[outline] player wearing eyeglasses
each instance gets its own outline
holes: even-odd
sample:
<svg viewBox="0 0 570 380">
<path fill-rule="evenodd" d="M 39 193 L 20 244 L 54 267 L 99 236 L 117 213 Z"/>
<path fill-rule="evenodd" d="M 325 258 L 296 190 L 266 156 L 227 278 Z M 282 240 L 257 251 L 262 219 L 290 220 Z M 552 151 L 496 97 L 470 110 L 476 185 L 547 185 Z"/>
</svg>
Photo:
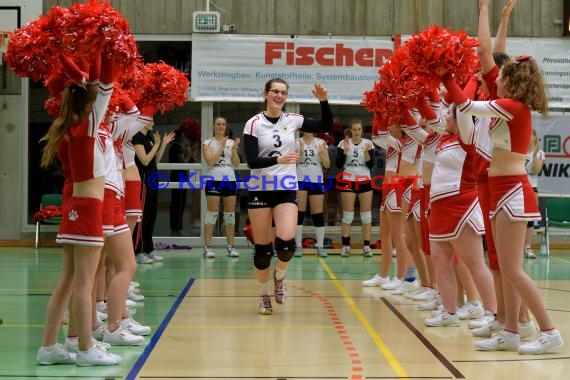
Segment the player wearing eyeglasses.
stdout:
<svg viewBox="0 0 570 380">
<path fill-rule="evenodd" d="M 280 304 L 284 303 L 286 296 L 285 274 L 288 264 L 295 252 L 295 236 L 298 216 L 297 193 L 298 188 L 296 166 L 300 157 L 296 147 L 299 130 L 312 133 L 328 131 L 332 129 L 333 115 L 327 100 L 327 89 L 316 83 L 312 92 L 319 101 L 321 108 L 321 120 L 310 119 L 298 114 L 288 113 L 283 111 L 287 99 L 289 84 L 281 78 L 273 78 L 266 83 L 263 94 L 265 110 L 248 120 L 244 129 L 244 147 L 248 165 L 251 169 L 251 177 L 248 183 L 249 194 L 248 213 L 251 222 L 255 247 L 254 261 L 261 299 L 258 313 L 267 315 L 272 314 L 271 298 L 269 294 L 269 278 L 271 259 L 273 252 L 271 237 L 272 220 L 275 221 L 276 236 L 274 244 L 277 255 L 277 263 L 273 273 L 275 301 Z"/>
</svg>

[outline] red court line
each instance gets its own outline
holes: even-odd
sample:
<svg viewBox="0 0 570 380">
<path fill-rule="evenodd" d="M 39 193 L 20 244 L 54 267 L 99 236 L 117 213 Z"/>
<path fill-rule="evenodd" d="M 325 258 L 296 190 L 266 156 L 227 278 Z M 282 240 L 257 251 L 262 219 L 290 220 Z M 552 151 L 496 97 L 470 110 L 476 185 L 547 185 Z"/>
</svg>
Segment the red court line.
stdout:
<svg viewBox="0 0 570 380">
<path fill-rule="evenodd" d="M 325 297 L 313 291 L 306 290 L 301 287 L 288 285 L 305 293 L 310 295 L 322 303 L 332 323 L 336 328 L 339 337 L 349 358 L 352 365 L 350 379 L 353 380 L 359 380 L 363 379 L 363 373 L 362 362 L 357 349 L 352 343 L 350 336 L 347 332 L 342 321 L 331 302 Z"/>
</svg>

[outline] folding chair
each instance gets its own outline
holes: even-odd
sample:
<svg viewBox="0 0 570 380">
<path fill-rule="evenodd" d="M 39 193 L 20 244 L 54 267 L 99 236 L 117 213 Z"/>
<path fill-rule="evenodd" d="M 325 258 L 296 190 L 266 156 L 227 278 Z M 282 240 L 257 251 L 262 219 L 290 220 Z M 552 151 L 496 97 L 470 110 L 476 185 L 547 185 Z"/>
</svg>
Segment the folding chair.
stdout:
<svg viewBox="0 0 570 380">
<path fill-rule="evenodd" d="M 40 233 L 40 225 L 59 225 L 61 222 L 61 215 L 54 216 L 50 216 L 48 212 L 47 215 L 40 215 L 36 219 L 35 247 L 36 249 L 39 247 Z M 61 207 L 62 203 L 62 194 L 44 194 L 41 198 L 39 215 L 42 210 L 49 206 Z"/>
<path fill-rule="evenodd" d="M 546 254 L 549 255 L 550 240 L 550 236 L 553 232 L 550 228 L 565 229 L 570 229 L 570 198 L 548 198 L 546 201 L 546 219 L 544 235 L 546 246 Z"/>
</svg>

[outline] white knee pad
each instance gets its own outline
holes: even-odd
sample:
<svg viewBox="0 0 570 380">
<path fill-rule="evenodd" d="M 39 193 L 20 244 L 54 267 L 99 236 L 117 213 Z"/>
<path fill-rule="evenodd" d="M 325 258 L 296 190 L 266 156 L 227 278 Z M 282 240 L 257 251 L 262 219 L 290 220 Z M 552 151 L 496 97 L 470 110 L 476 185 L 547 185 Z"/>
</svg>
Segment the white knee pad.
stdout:
<svg viewBox="0 0 570 380">
<path fill-rule="evenodd" d="M 217 221 L 218 216 L 218 212 L 211 211 L 207 211 L 206 213 L 205 224 L 210 225 L 215 225 Z"/>
<path fill-rule="evenodd" d="M 352 211 L 343 211 L 342 222 L 342 223 L 347 224 L 352 224 L 354 217 L 354 212 Z"/>
<path fill-rule="evenodd" d="M 372 220 L 372 215 L 371 211 L 366 211 L 368 212 L 362 212 L 360 213 L 361 223 L 364 224 L 371 224 Z"/>
<path fill-rule="evenodd" d="M 231 212 L 224 212 L 223 217 L 225 226 L 226 225 L 235 225 L 235 213 Z"/>
</svg>

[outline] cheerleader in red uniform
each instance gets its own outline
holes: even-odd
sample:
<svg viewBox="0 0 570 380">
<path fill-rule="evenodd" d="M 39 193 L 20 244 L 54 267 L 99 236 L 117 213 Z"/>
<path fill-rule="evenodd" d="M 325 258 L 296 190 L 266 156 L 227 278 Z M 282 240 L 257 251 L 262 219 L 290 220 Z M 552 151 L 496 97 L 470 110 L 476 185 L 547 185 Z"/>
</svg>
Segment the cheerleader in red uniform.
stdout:
<svg viewBox="0 0 570 380">
<path fill-rule="evenodd" d="M 431 254 L 429 240 L 428 211 L 429 207 L 429 194 L 431 186 L 431 181 L 435 158 L 435 152 L 441 135 L 445 133 L 445 128 L 442 119 L 443 107 L 439 99 L 439 95 L 436 93 L 430 95 L 431 100 L 420 99 L 418 106 L 418 110 L 425 123 L 426 131 L 416 126 L 410 126 L 407 132 L 412 138 L 422 145 L 421 158 L 420 157 L 421 169 L 421 180 L 419 192 L 419 200 L 414 209 L 414 216 L 419 222 L 419 239 L 421 248 L 425 256 L 425 264 L 427 271 L 428 283 L 422 283 L 421 293 L 409 295 L 410 299 L 426 302 L 418 306 L 420 310 L 434 310 L 438 307 L 437 293 L 434 288 L 435 282 L 435 275 L 431 259 Z"/>
<path fill-rule="evenodd" d="M 506 318 L 505 323 L 505 330 L 491 338 L 502 342 L 500 350 L 517 350 L 523 354 L 537 354 L 554 351 L 563 345 L 563 340 L 559 331 L 555 329 L 547 313 L 542 299 L 535 284 L 523 270 L 521 252 L 524 248 L 524 240 L 527 222 L 541 218 L 533 191 L 526 175 L 525 158 L 531 135 L 531 108 L 540 113 L 547 113 L 547 99 L 541 74 L 538 66 L 532 57 L 524 56 L 507 63 L 502 67 L 496 80 L 498 99 L 490 101 L 472 101 L 464 95 L 450 74 L 443 75 L 443 81 L 451 96 L 461 112 L 473 115 L 493 118 L 490 127 L 490 134 L 494 145 L 489 172 L 489 181 L 491 192 L 490 214 L 501 273 L 510 286 L 503 286 Z M 541 330 L 535 339 L 521 346 L 518 332 L 518 313 L 520 306 L 520 299 L 511 293 L 513 288 L 536 318 Z"/>
<path fill-rule="evenodd" d="M 488 171 L 492 155 L 493 145 L 489 132 L 489 126 L 491 119 L 487 117 L 476 117 L 473 124 L 467 125 L 467 129 L 460 132 L 466 139 L 474 141 L 477 148 L 476 163 L 479 198 L 482 209 L 485 216 L 485 232 L 489 262 L 489 267 L 493 275 L 496 295 L 498 303 L 496 316 L 487 314 L 479 320 L 471 321 L 469 325 L 474 336 L 490 338 L 494 334 L 504 329 L 505 313 L 504 288 L 511 288 L 510 284 L 502 279 L 489 215 L 491 201 Z M 495 82 L 500 67 L 511 59 L 504 53 L 506 46 L 506 32 L 510 14 L 515 4 L 516 0 L 509 0 L 503 9 L 500 25 L 493 46 L 493 50 L 491 54 L 491 43 L 488 19 L 488 11 L 486 5 L 482 4 L 480 9 L 479 38 L 480 45 L 478 50 L 484 75 L 477 75 L 478 80 L 474 77 L 466 88 L 472 88 L 472 92 L 464 91 L 466 96 L 478 100 L 497 99 L 497 87 Z M 529 338 L 536 334 L 536 330 L 529 316 L 528 309 L 524 304 L 520 302 L 519 321 L 519 331 L 521 339 Z M 487 350 L 502 350 L 506 341 L 502 339 L 494 339 L 475 343 L 477 348 Z M 519 296 L 513 288 L 507 291 L 510 298 Z M 480 83 L 480 88 L 476 90 L 476 86 Z"/>
<path fill-rule="evenodd" d="M 103 243 L 102 216 L 102 206 L 105 178 L 103 147 L 97 137 L 99 125 L 104 117 L 113 89 L 113 63 L 106 54 L 102 54 L 102 68 L 100 81 L 94 92 L 91 87 L 74 84 L 64 90 L 59 117 L 55 120 L 42 140 L 46 142 L 41 164 L 46 167 L 53 159 L 61 142 L 66 139 L 70 173 L 73 188 L 72 195 L 64 206 L 62 220 L 56 242 L 73 247 L 64 249 L 65 258 L 61 278 L 49 301 L 46 318 L 46 332 L 36 359 L 42 364 L 52 364 L 71 361 L 69 355 L 56 344 L 57 328 L 52 328 L 61 322 L 69 294 L 73 293 L 74 315 L 77 326 L 79 350 L 75 359 L 76 364 L 81 366 L 100 365 L 112 365 L 120 363 L 121 357 L 106 352 L 98 345 L 94 345 L 91 338 L 92 318 L 92 293 L 95 275 Z M 76 66 L 70 74 L 77 83 L 85 83 L 86 79 Z M 71 65 L 68 59 L 63 60 L 68 70 Z"/>
<path fill-rule="evenodd" d="M 453 106 L 446 117 L 446 131 L 451 134 L 442 137 L 436 151 L 436 158 L 432 176 L 432 185 L 430 191 L 431 212 L 429 229 L 430 233 L 430 245 L 437 283 L 442 297 L 444 307 L 441 313 L 424 321 L 427 326 L 458 326 L 460 317 L 457 312 L 456 283 L 452 271 L 452 256 L 456 253 L 469 269 L 475 281 L 485 309 L 495 312 L 496 302 L 492 286 L 492 277 L 485 264 L 480 235 L 484 232 L 483 218 L 477 197 L 477 190 L 473 167 L 474 146 L 465 144 L 459 138 L 457 125 L 466 120 L 470 122 L 469 117 L 460 115 L 463 119 L 458 121 Z"/>
<path fill-rule="evenodd" d="M 382 244 L 382 258 L 380 264 L 380 272 L 371 279 L 363 282 L 363 286 L 380 286 L 386 290 L 392 290 L 399 294 L 413 290 L 418 287 L 418 283 L 414 281 L 407 282 L 403 281 L 406 277 L 406 266 L 411 257 L 404 235 L 405 221 L 405 212 L 408 208 L 409 201 L 404 201 L 404 192 L 412 187 L 417 174 L 415 163 L 418 155 L 418 144 L 402 131 L 399 125 L 391 125 L 389 134 L 387 126 L 382 122 L 381 117 L 375 116 L 378 128 L 372 141 L 377 145 L 387 150 L 387 155 L 382 200 L 380 209 L 381 225 L 380 231 Z M 395 278 L 390 281 L 388 274 L 391 261 L 391 250 L 390 239 L 395 243 L 397 254 L 397 273 Z M 425 272 L 420 271 L 420 276 L 423 276 Z"/>
</svg>

